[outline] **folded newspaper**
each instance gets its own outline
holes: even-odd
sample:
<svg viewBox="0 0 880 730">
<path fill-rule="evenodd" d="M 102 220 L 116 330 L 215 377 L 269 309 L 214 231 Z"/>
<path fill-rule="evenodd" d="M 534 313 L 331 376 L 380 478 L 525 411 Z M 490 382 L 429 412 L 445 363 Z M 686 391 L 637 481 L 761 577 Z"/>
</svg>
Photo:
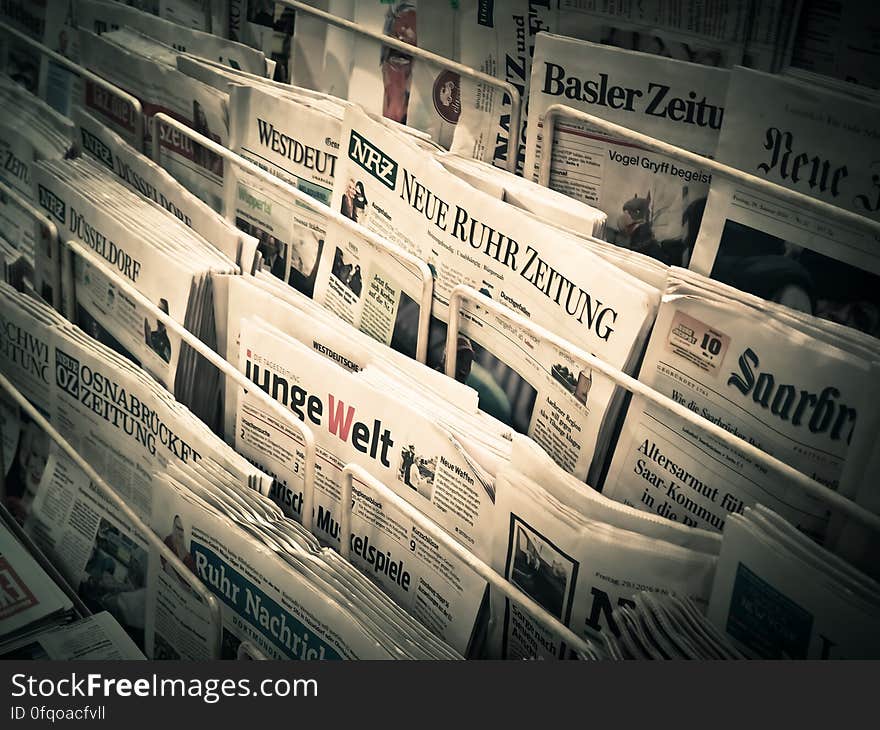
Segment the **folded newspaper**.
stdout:
<svg viewBox="0 0 880 730">
<path fill-rule="evenodd" d="M 158 112 L 166 113 L 211 139 L 228 145 L 228 115 L 226 95 L 178 71 L 175 64 L 179 51 L 128 29 L 121 29 L 98 36 L 85 30 L 80 31 L 83 43 L 82 63 L 89 69 L 138 98 L 141 102 L 145 119 L 142 140 L 134 140 L 135 127 L 128 106 L 120 107 L 106 94 L 100 94 L 89 84 L 85 98 L 85 107 L 138 149 L 150 150 L 155 131 L 152 116 Z M 159 131 L 160 136 L 161 164 L 182 183 L 216 210 L 221 211 L 223 198 L 223 160 L 213 152 L 197 145 L 175 131 L 162 127 Z"/>
<path fill-rule="evenodd" d="M 828 487 L 851 496 L 860 486 L 876 437 L 876 416 L 862 405 L 872 402 L 877 384 L 877 351 L 846 335 L 846 329 L 789 310 L 680 269 L 670 269 L 668 284 L 639 375 L 640 381 L 758 449 L 777 458 Z M 641 396 L 632 398 L 602 493 L 610 497 L 682 523 L 722 531 L 730 516 L 760 501 L 818 540 L 825 538 L 830 514 L 825 504 L 790 483 L 745 452 L 724 443 Z"/>
<path fill-rule="evenodd" d="M 713 156 L 725 118 L 725 94 L 729 71 L 610 47 L 541 32 L 537 39 L 532 73 L 525 175 L 537 179 L 540 165 L 551 164 L 549 187 L 603 210 L 608 218 L 604 238 L 622 247 L 644 253 L 668 264 L 683 265 L 683 252 L 693 247 L 712 177 L 710 171 L 641 148 L 602 129 L 570 119 L 560 119 L 554 128 L 551 160 L 545 160 L 544 116 L 548 107 L 559 103 L 705 156 Z"/>
<path fill-rule="evenodd" d="M 73 614 L 73 605 L 70 598 L 49 576 L 4 522 L 0 519 L 0 654 L 4 645 L 22 637 L 31 635 L 50 626 L 64 623 Z"/>
<path fill-rule="evenodd" d="M 716 175 L 711 188 L 702 225 L 689 268 L 741 289 L 876 336 L 880 335 L 880 301 L 877 284 L 880 267 L 875 250 L 880 232 L 880 205 L 877 161 L 880 157 L 880 103 L 799 80 L 737 68 L 732 71 L 727 103 L 728 113 L 718 144 L 717 159 L 757 178 L 811 197 L 835 207 L 810 204 L 742 177 Z M 835 212 L 838 207 L 851 215 Z"/>
<path fill-rule="evenodd" d="M 528 443 L 516 439 L 511 464 L 500 472 L 497 484 L 493 568 L 559 620 L 586 638 L 598 638 L 605 633 L 620 634 L 612 613 L 617 607 L 634 605 L 632 599 L 639 590 L 694 600 L 706 610 L 720 542 L 704 530 L 677 525 L 620 505 L 601 495 L 584 492 L 582 485 L 559 470 Z M 532 620 L 521 607 L 493 590 L 490 635 L 490 655 L 495 658 L 566 658 L 569 649 Z"/>
<path fill-rule="evenodd" d="M 50 629 L 10 644 L 0 645 L 0 660 L 50 660 L 59 661 L 82 660 L 142 660 L 146 657 L 121 627 L 118 621 L 106 610 L 80 619 L 63 626 Z"/>
</svg>

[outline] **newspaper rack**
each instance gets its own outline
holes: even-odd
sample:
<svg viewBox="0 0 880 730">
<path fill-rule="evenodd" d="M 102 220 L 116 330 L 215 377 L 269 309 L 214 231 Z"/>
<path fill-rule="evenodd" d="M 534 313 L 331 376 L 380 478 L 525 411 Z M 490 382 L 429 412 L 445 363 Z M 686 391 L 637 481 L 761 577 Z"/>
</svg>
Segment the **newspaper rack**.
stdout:
<svg viewBox="0 0 880 730">
<path fill-rule="evenodd" d="M 143 147 L 143 129 L 144 117 L 141 103 L 136 97 L 98 75 L 58 53 L 5 23 L 0 22 L 0 33 L 5 33 L 17 41 L 28 45 L 56 64 L 65 68 L 82 79 L 86 82 L 82 90 L 83 100 L 88 95 L 88 83 L 98 87 L 113 96 L 120 99 L 131 108 L 131 129 L 130 133 L 133 141 L 126 139 L 140 152 Z"/>
<path fill-rule="evenodd" d="M 419 272 L 422 284 L 416 351 L 416 360 L 424 365 L 427 355 L 428 333 L 433 294 L 433 274 L 426 263 L 395 244 L 359 225 L 304 192 L 262 169 L 253 163 L 220 144 L 204 136 L 178 121 L 161 112 L 154 115 L 155 124 L 161 124 L 172 128 L 195 143 L 216 154 L 232 165 L 242 168 L 279 192 L 310 208 L 318 210 L 330 220 L 340 225 L 346 230 L 363 238 L 376 247 L 387 252 Z M 161 164 L 160 134 L 153 134 L 152 158 L 157 164 Z M 227 211 L 227 220 L 234 224 L 234 212 Z"/>
<path fill-rule="evenodd" d="M 869 231 L 875 243 L 880 244 L 880 223 L 822 200 L 782 186 L 751 174 L 627 128 L 607 121 L 590 114 L 555 102 L 545 112 L 541 136 L 542 150 L 539 165 L 539 184 L 545 187 L 550 186 L 554 137 L 558 119 L 565 118 L 594 126 L 609 134 L 624 137 L 647 150 L 685 160 L 695 167 L 706 169 L 717 175 L 762 192 L 773 197 L 785 200 L 794 206 L 806 206 L 817 211 L 823 216 L 838 222 L 843 226 L 847 225 Z"/>
<path fill-rule="evenodd" d="M 91 481 L 137 529 L 141 531 L 159 552 L 165 560 L 173 566 L 178 575 L 207 606 L 211 616 L 211 626 L 216 630 L 211 640 L 211 660 L 220 658 L 222 630 L 221 612 L 219 602 L 212 592 L 189 570 L 172 550 L 141 520 L 121 497 L 17 389 L 4 375 L 0 372 L 0 390 L 8 394 L 16 403 L 87 476 Z"/>
<path fill-rule="evenodd" d="M 351 535 L 353 483 L 355 479 L 379 494 L 381 498 L 391 503 L 409 519 L 462 562 L 510 600 L 517 603 L 543 627 L 558 637 L 568 645 L 567 649 L 575 652 L 582 658 L 594 658 L 598 655 L 590 642 L 577 635 L 537 603 L 472 553 L 430 518 L 369 473 L 361 466 L 349 462 L 342 471 L 341 495 L 340 535 Z M 341 539 L 340 544 L 340 553 L 346 560 L 350 559 L 351 541 Z"/>
<path fill-rule="evenodd" d="M 449 306 L 450 310 L 446 348 L 446 374 L 454 377 L 457 353 L 455 345 L 459 331 L 463 306 L 466 301 L 474 302 L 559 348 L 632 393 L 640 396 L 716 439 L 735 451 L 744 452 L 748 457 L 789 482 L 795 484 L 812 497 L 819 499 L 832 508 L 866 526 L 875 532 L 880 533 L 880 515 L 875 514 L 767 453 L 695 413 L 682 404 L 678 403 L 573 344 L 466 285 L 458 285 L 451 293 Z"/>
<path fill-rule="evenodd" d="M 511 99 L 510 124 L 507 145 L 507 170 L 516 173 L 518 153 L 518 132 L 520 128 L 522 103 L 520 93 L 512 83 L 479 71 L 469 66 L 370 29 L 366 28 L 359 24 L 318 9 L 297 0 L 277 0 L 276 5 L 285 6 L 312 16 L 326 23 L 374 40 L 385 46 L 393 48 L 408 55 L 449 70 L 483 84 L 499 89 Z"/>
<path fill-rule="evenodd" d="M 250 392 L 280 420 L 287 427 L 297 433 L 302 440 L 305 454 L 303 477 L 303 503 L 302 510 L 304 517 L 312 514 L 316 455 L 314 435 L 309 427 L 286 410 L 276 401 L 254 383 L 248 380 L 240 371 L 184 327 L 159 308 L 155 306 L 138 291 L 109 268 L 104 271 L 113 278 L 114 283 L 130 297 L 143 306 L 149 308 L 152 314 L 172 332 L 179 337 L 221 372 L 234 381 L 237 385 Z M 84 248 L 76 241 L 68 240 L 66 246 L 69 252 L 76 250 L 84 252 Z M 65 287 L 69 292 L 73 287 Z"/>
</svg>

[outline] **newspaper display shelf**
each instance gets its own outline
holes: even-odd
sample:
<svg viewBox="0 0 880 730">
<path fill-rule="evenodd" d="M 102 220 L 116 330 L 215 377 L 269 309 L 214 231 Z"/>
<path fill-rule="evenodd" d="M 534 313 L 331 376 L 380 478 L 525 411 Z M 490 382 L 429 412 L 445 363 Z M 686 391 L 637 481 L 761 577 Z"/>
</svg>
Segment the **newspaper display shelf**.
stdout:
<svg viewBox="0 0 880 730">
<path fill-rule="evenodd" d="M 630 393 L 642 397 L 728 447 L 742 451 L 773 474 L 827 505 L 833 513 L 852 519 L 871 533 L 880 535 L 880 516 L 618 369 L 463 283 L 452 290 L 445 353 L 445 375 L 456 376 L 456 342 L 467 305 L 475 303 L 564 351 L 575 360 L 600 373 Z M 415 360 L 426 363 L 434 281 L 429 264 L 225 147 L 164 113 L 157 113 L 148 121 L 138 98 L 0 21 L 0 34 L 25 44 L 127 106 L 134 131 L 129 142 L 140 151 L 146 124 L 157 125 L 152 136 L 152 160 L 162 166 L 160 124 L 251 175 L 286 198 L 319 211 L 326 219 L 418 270 L 422 284 Z M 495 589 L 524 608 L 542 628 L 561 640 L 568 652 L 587 659 L 603 656 L 589 640 L 576 634 L 548 610 L 469 551 L 447 531 L 361 467 L 349 462 L 342 470 L 340 535 L 351 534 L 354 481 L 375 491 Z M 554 133 L 563 119 L 585 123 L 612 135 L 623 135 L 648 151 L 675 155 L 718 176 L 789 202 L 792 206 L 807 204 L 841 226 L 859 226 L 880 242 L 880 223 L 725 165 L 561 104 L 554 104 L 547 109 L 542 128 L 543 151 L 538 172 L 538 183 L 550 188 Z M 212 640 L 212 657 L 220 658 L 222 625 L 217 597 L 185 567 L 181 559 L 148 528 L 125 501 L 15 387 L 0 372 L 0 387 L 134 524 L 140 526 L 167 562 L 171 563 L 210 610 L 215 635 Z M 156 319 L 233 382 L 253 395 L 301 439 L 305 450 L 302 514 L 312 516 L 315 503 L 316 443 L 311 429 L 174 318 L 159 310 Z M 514 84 L 295 0 L 280 0 L 275 3 L 426 62 L 502 91 L 511 101 L 510 130 L 520 129 L 522 98 Z M 39 209 L 3 184 L 0 189 L 48 229 L 52 237 L 62 243 L 57 227 Z M 72 251 L 82 247 L 76 241 L 67 241 L 60 262 L 63 277 L 72 277 Z M 511 133 L 507 141 L 507 167 L 515 173 L 519 139 Z M 267 658 L 258 646 L 244 640 L 239 651 L 243 657 L 260 661 Z M 132 299 L 149 304 L 135 287 L 116 275 L 113 282 Z M 350 560 L 350 542 L 342 538 L 339 553 Z M 67 587 L 79 611 L 88 611 L 81 599 Z M 61 575 L 36 551 L 53 577 Z M 235 224 L 235 210 L 226 210 L 226 220 Z M 308 530 L 314 526 L 303 517 Z"/>
<path fill-rule="evenodd" d="M 4 23 L 0 21 L 0 33 L 4 33 L 19 42 L 28 45 L 56 64 L 61 66 L 78 76 L 87 83 L 83 85 L 82 92 L 85 96 L 88 92 L 87 84 L 92 84 L 98 87 L 111 96 L 121 100 L 123 104 L 130 108 L 129 116 L 132 126 L 131 138 L 127 140 L 137 151 L 142 151 L 144 115 L 142 105 L 136 97 L 80 65 Z"/>
<path fill-rule="evenodd" d="M 150 529 L 142 521 L 125 501 L 95 470 L 20 392 L 13 385 L 4 375 L 0 372 L 0 390 L 7 394 L 29 418 L 33 420 L 64 453 L 71 460 L 82 470 L 96 488 L 135 526 L 145 535 L 164 560 L 172 565 L 180 579 L 186 581 L 189 589 L 195 593 L 208 608 L 211 618 L 211 625 L 214 635 L 210 642 L 213 658 L 220 658 L 221 636 L 220 606 L 216 597 L 184 564 L 182 560 Z M 63 581 L 59 585 L 66 585 Z"/>
</svg>

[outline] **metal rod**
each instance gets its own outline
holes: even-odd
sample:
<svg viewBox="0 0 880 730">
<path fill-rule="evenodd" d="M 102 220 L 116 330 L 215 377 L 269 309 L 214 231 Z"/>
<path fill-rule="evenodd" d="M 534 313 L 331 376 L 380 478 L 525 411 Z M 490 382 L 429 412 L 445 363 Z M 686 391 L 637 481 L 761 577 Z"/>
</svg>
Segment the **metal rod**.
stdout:
<svg viewBox="0 0 880 730">
<path fill-rule="evenodd" d="M 216 626 L 216 634 L 212 642 L 212 658 L 219 658 L 220 654 L 222 621 L 219 603 L 213 593 L 209 591 L 183 563 L 179 557 L 148 527 L 117 493 L 72 446 L 15 387 L 4 375 L 0 372 L 0 389 L 6 392 L 29 417 L 44 431 L 105 495 L 139 531 L 143 532 L 147 539 L 174 568 L 177 572 L 206 604 L 211 614 L 212 626 Z"/>
<path fill-rule="evenodd" d="M 163 124 L 171 127 L 201 146 L 220 156 L 231 164 L 240 167 L 283 194 L 307 206 L 318 210 L 331 221 L 340 225 L 348 232 L 360 237 L 376 247 L 405 262 L 421 275 L 422 291 L 417 332 L 416 360 L 424 365 L 427 356 L 428 338 L 433 291 L 433 276 L 426 262 L 393 243 L 349 219 L 306 193 L 278 178 L 222 145 L 198 133 L 189 127 L 163 113 L 154 114 L 155 124 Z M 152 153 L 155 163 L 160 164 L 160 134 L 153 134 Z"/>
<path fill-rule="evenodd" d="M 787 464 L 693 412 L 689 409 L 568 341 L 466 285 L 458 285 L 450 296 L 450 312 L 446 346 L 446 373 L 454 377 L 456 356 L 456 338 L 460 327 L 461 309 L 464 301 L 472 301 L 521 328 L 563 350 L 627 390 L 648 400 L 655 405 L 707 433 L 735 451 L 740 451 L 786 480 L 795 483 L 808 494 L 863 524 L 880 534 L 880 517 Z"/>
<path fill-rule="evenodd" d="M 128 295 L 150 310 L 151 314 L 223 373 L 235 381 L 237 385 L 249 391 L 283 422 L 297 432 L 303 442 L 305 455 L 304 463 L 303 488 L 302 524 L 311 531 L 314 500 L 314 482 L 316 455 L 314 435 L 309 427 L 282 407 L 280 403 L 272 398 L 255 383 L 251 382 L 236 368 L 163 311 L 158 308 L 114 271 L 95 258 L 90 258 L 89 263 L 97 267 Z M 66 243 L 71 252 L 76 251 L 82 256 L 87 256 L 86 249 L 77 242 L 71 240 Z"/>
<path fill-rule="evenodd" d="M 516 174 L 519 143 L 522 101 L 518 89 L 510 82 L 500 79 L 448 58 L 364 27 L 359 24 L 318 9 L 296 0 L 278 0 L 276 4 L 290 7 L 319 19 L 329 24 L 372 39 L 382 44 L 419 59 L 453 71 L 459 75 L 496 88 L 508 95 L 511 100 L 511 110 L 509 132 L 507 147 L 507 169 Z"/>
<path fill-rule="evenodd" d="M 809 208 L 824 217 L 871 231 L 875 241 L 880 243 L 880 223 L 822 200 L 785 187 L 735 168 L 602 119 L 588 113 L 557 103 L 548 107 L 544 114 L 542 134 L 542 151 L 539 163 L 539 183 L 545 187 L 549 187 L 552 163 L 552 151 L 557 120 L 563 118 L 573 120 L 594 126 L 611 135 L 625 138 L 646 149 L 682 160 L 693 166 L 710 170 L 715 175 L 725 177 L 774 197 L 789 201 L 792 205 Z"/>
<path fill-rule="evenodd" d="M 0 22 L 0 31 L 4 32 L 35 49 L 58 65 L 62 66 L 89 82 L 122 99 L 131 106 L 133 111 L 134 139 L 134 146 L 139 150 L 143 150 L 143 111 L 141 103 L 136 97 L 91 71 L 40 43 L 5 23 Z"/>
</svg>

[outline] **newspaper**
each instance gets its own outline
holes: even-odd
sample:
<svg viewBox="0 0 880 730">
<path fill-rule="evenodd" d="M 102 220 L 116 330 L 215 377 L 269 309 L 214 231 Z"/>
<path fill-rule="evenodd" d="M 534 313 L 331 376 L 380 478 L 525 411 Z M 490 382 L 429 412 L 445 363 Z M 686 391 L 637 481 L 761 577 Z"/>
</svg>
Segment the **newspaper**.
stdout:
<svg viewBox="0 0 880 730">
<path fill-rule="evenodd" d="M 78 146 L 82 152 L 91 156 L 110 170 L 128 187 L 144 197 L 154 201 L 200 235 L 244 270 L 249 272 L 253 269 L 257 245 L 255 238 L 237 229 L 179 183 L 166 171 L 146 156 L 139 153 L 122 138 L 78 105 L 71 114 L 78 131 Z"/>
<path fill-rule="evenodd" d="M 430 270 L 419 267 L 402 252 L 397 253 L 392 249 L 378 246 L 355 230 L 349 230 L 333 220 L 326 225 L 326 239 L 336 242 L 334 246 L 322 246 L 312 298 L 341 319 L 377 340 L 410 357 L 420 357 L 420 346 L 426 347 L 431 304 L 432 278 Z"/>
<path fill-rule="evenodd" d="M 122 513 L 114 501 L 93 484 L 83 472 L 53 444 L 26 529 L 40 548 L 48 555 L 91 610 L 109 612 L 119 623 L 131 639 L 150 658 L 208 659 L 213 657 L 214 632 L 209 608 L 176 573 L 165 561 L 154 540 L 150 541 L 148 528 Z"/>
<path fill-rule="evenodd" d="M 537 180 L 544 144 L 542 131 L 545 111 L 551 104 L 561 103 L 705 156 L 713 156 L 724 118 L 725 94 L 729 71 L 590 43 L 550 34 L 540 34 L 537 41 L 532 73 L 525 175 Z M 602 210 L 607 216 L 605 239 L 620 246 L 649 255 L 668 264 L 682 265 L 684 251 L 693 248 L 712 176 L 709 171 L 633 145 L 602 130 L 562 118 L 555 124 L 549 187 Z"/>
<path fill-rule="evenodd" d="M 59 64 L 46 57 L 32 46 L 13 39 L 3 38 L 0 42 L 0 60 L 4 65 L 6 72 L 18 83 L 47 102 L 52 108 L 66 115 L 81 92 L 78 76 Z M 79 40 L 76 28 L 76 2 L 60 3 L 49 0 L 11 0 L 0 5 L 0 21 L 8 24 L 51 50 L 76 62 L 79 57 Z"/>
<path fill-rule="evenodd" d="M 818 0 L 805 0 L 794 44 L 792 59 L 793 66 L 831 77 L 867 86 L 873 89 L 880 89 L 880 74 L 876 66 L 877 43 L 877 30 L 880 19 L 877 8 L 873 6 L 858 7 L 849 3 L 838 3 L 832 4 Z"/>
<path fill-rule="evenodd" d="M 620 633 L 611 613 L 615 607 L 632 604 L 633 595 L 642 590 L 691 598 L 706 607 L 717 558 L 713 554 L 700 552 L 610 524 L 567 507 L 538 484 L 508 468 L 499 474 L 495 521 L 493 568 L 564 624 L 586 638 L 596 638 L 605 632 Z M 569 647 L 531 619 L 519 605 L 492 590 L 491 595 L 490 657 L 497 658 L 566 658 Z"/>
<path fill-rule="evenodd" d="M 787 311 L 679 269 L 673 269 L 639 375 L 642 382 L 725 430 L 831 488 L 847 494 L 855 490 L 873 443 L 874 413 L 859 406 L 869 401 L 876 382 L 876 354 L 854 346 L 843 337 L 826 334 L 813 318 L 793 319 Z M 819 541 L 825 537 L 829 517 L 826 507 L 745 453 L 722 443 L 639 396 L 633 396 L 603 491 L 611 498 L 686 524 L 723 531 L 730 513 L 736 514 L 760 500 Z"/>
<path fill-rule="evenodd" d="M 77 19 L 79 27 L 99 35 L 105 32 L 127 27 L 134 29 L 166 45 L 174 47 L 178 51 L 208 58 L 264 77 L 267 71 L 266 58 L 261 52 L 239 43 L 199 30 L 189 28 L 177 21 L 173 22 L 119 3 L 102 0 L 77 0 Z"/>
<path fill-rule="evenodd" d="M 327 544 L 337 545 L 340 537 L 340 471 L 347 462 L 358 463 L 410 501 L 485 559 L 489 554 L 488 527 L 492 506 L 491 494 L 484 484 L 486 478 L 475 468 L 453 436 L 407 402 L 366 383 L 365 378 L 326 361 L 324 357 L 256 319 L 241 324 L 239 367 L 246 376 L 310 425 L 315 435 L 318 454 L 315 483 L 314 533 Z M 352 559 L 399 602 L 455 648 L 464 653 L 469 645 L 482 599 L 484 581 L 390 507 L 359 486 L 352 513 Z M 235 449 L 297 489 L 299 439 L 247 392 L 238 396 Z"/>
<path fill-rule="evenodd" d="M 611 615 L 622 633 L 618 637 L 605 633 L 603 637 L 607 649 L 612 658 L 620 660 L 742 660 L 746 658 L 723 633 L 717 630 L 690 600 L 643 591 L 634 596 L 632 605 L 617 606 Z"/>
<path fill-rule="evenodd" d="M 162 55 L 164 62 L 131 50 L 143 46 L 142 52 L 161 53 L 161 46 L 130 31 L 122 30 L 105 33 L 99 37 L 81 29 L 83 44 L 82 62 L 86 67 L 137 97 L 142 102 L 145 119 L 143 141 L 133 139 L 133 121 L 120 114 L 129 111 L 128 105 L 121 109 L 115 109 L 105 95 L 99 95 L 90 84 L 86 86 L 85 107 L 136 148 L 149 150 L 155 132 L 153 114 L 164 112 L 218 143 L 228 145 L 228 115 L 226 95 L 179 72 L 174 65 L 175 53 L 172 48 Z M 179 181 L 218 212 L 223 210 L 223 159 L 173 130 L 161 128 L 161 164 Z"/>
<path fill-rule="evenodd" d="M 710 620 L 750 657 L 768 659 L 855 659 L 876 657 L 880 649 L 876 627 L 880 618 L 880 585 L 863 575 L 849 576 L 833 566 L 832 555 L 806 540 L 801 541 L 795 529 L 766 510 L 756 508 L 732 517 L 726 527 L 708 613 Z"/>
<path fill-rule="evenodd" d="M 0 628 L 0 644 L 40 627 L 63 622 L 73 608 L 71 600 L 40 566 L 5 523 L 0 522 Z"/>
<path fill-rule="evenodd" d="M 631 4 L 598 3 L 588 0 L 559 0 L 559 28 L 567 35 L 593 42 L 680 60 L 720 67 L 729 67 L 742 62 L 752 13 L 757 2 L 724 2 L 720 0 L 677 3 L 660 0 Z M 776 28 L 768 27 L 759 29 L 765 35 Z M 766 3 L 772 7 L 781 3 Z"/>
<path fill-rule="evenodd" d="M 50 422 L 67 435 L 68 441 L 101 473 L 110 476 L 113 486 L 135 512 L 142 515 L 150 512 L 153 496 L 153 472 L 166 470 L 170 464 L 196 464 L 204 460 L 219 463 L 246 483 L 259 483 L 268 477 L 236 454 L 142 370 L 66 322 L 41 303 L 27 299 L 1 284 L 7 321 L 2 346 L 3 372 L 34 405 L 48 415 Z"/>
<path fill-rule="evenodd" d="M 836 215 L 833 208 L 809 205 L 738 176 L 716 176 L 709 194 L 703 224 L 689 265 L 692 269 L 749 292 L 829 320 L 845 324 L 877 337 L 880 333 L 880 301 L 876 289 L 880 266 L 876 254 L 880 217 L 876 162 L 880 152 L 877 121 L 879 107 L 876 103 L 789 78 L 771 76 L 744 69 L 735 69 L 731 76 L 728 118 L 719 140 L 718 159 L 749 174 L 831 204 L 858 216 Z M 752 111 L 747 113 L 739 107 L 747 100 Z"/>
<path fill-rule="evenodd" d="M 102 611 L 91 616 L 85 617 L 61 627 L 54 628 L 11 644 L 0 646 L 0 660 L 52 660 L 59 661 L 82 660 L 144 660 L 145 656 L 109 612 Z"/>
<path fill-rule="evenodd" d="M 0 122 L 0 183 L 8 187 L 0 198 L 0 221 L 2 225 L 1 236 L 21 251 L 23 269 L 18 275 L 28 280 L 43 295 L 43 286 L 58 287 L 57 276 L 42 269 L 36 281 L 34 275 L 36 251 L 45 233 L 35 226 L 35 221 L 27 203 L 34 202 L 32 170 L 34 162 L 43 159 L 61 159 L 69 152 L 73 142 L 73 130 L 71 122 L 35 96 L 16 84 L 8 76 L 0 76 L 0 100 L 5 108 L 18 110 L 15 115 L 5 115 Z"/>
<path fill-rule="evenodd" d="M 426 262 L 434 274 L 434 300 L 427 361 L 431 367 L 444 368 L 449 299 L 454 286 L 464 283 L 624 371 L 635 363 L 653 318 L 658 292 L 597 256 L 578 239 L 476 189 L 441 167 L 430 153 L 424 152 L 356 111 L 347 110 L 341 146 L 345 153 L 340 159 L 332 206 Z M 467 329 L 457 347 L 462 368 L 456 377 L 479 391 L 482 409 L 515 428 L 531 424 L 537 401 L 535 388 L 527 382 L 529 375 L 499 352 L 503 338 Z M 595 429 L 607 415 L 613 421 L 613 388 L 597 387 L 590 415 L 597 419 Z M 592 462 L 591 443 L 584 449 L 583 464 Z M 541 365 L 548 374 L 555 361 L 546 361 Z"/>
<path fill-rule="evenodd" d="M 61 311 L 60 294 L 60 269 L 57 259 L 57 229 L 32 203 L 15 191 L 0 182 L 0 241 L 4 248 L 5 281 L 20 291 L 29 290 Z"/>
<path fill-rule="evenodd" d="M 288 96 L 281 98 L 262 89 L 241 85 L 229 86 L 230 104 L 230 148 L 255 164 L 325 204 L 329 203 L 337 164 L 340 122 L 324 108 Z M 263 266 L 274 275 L 310 296 L 313 292 L 325 236 L 326 220 L 317 207 L 311 208 L 294 200 L 289 200 L 246 171 L 236 168 L 229 173 L 226 188 L 226 208 L 234 214 L 237 227 L 257 238 Z"/>
</svg>

